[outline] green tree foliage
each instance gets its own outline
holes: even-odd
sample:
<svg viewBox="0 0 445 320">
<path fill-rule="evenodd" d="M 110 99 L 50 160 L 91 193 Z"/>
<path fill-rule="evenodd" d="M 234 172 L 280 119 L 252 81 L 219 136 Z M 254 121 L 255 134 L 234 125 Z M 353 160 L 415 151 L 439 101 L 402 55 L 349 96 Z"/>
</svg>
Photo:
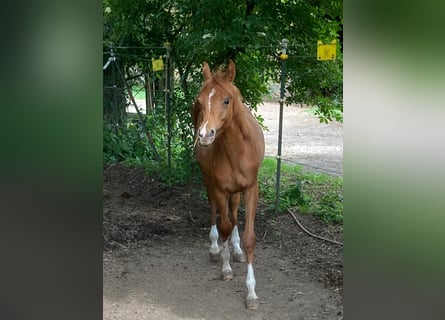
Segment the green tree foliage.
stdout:
<svg viewBox="0 0 445 320">
<path fill-rule="evenodd" d="M 334 39 L 339 43 L 343 18 L 342 11 L 342 1 L 258 0 L 237 1 L 233 0 L 222 1 L 216 0 L 136 0 L 130 1 L 104 0 L 104 51 L 109 45 L 131 47 L 124 53 L 129 57 L 125 62 L 127 66 L 138 64 L 142 68 L 150 68 L 149 64 L 150 58 L 163 53 L 157 49 L 147 49 L 151 47 L 161 47 L 165 41 L 172 43 L 171 61 L 178 76 L 177 83 L 191 104 L 202 82 L 200 71 L 203 61 L 207 61 L 214 68 L 225 63 L 230 59 L 234 60 L 237 66 L 237 77 L 235 81 L 248 105 L 254 108 L 261 102 L 262 95 L 267 92 L 267 82 L 271 80 L 278 82 L 280 74 L 280 63 L 277 57 L 279 53 L 281 39 L 288 38 L 289 44 L 287 66 L 288 74 L 286 86 L 287 94 L 286 103 L 297 102 L 311 104 L 321 121 L 342 120 L 342 58 L 341 48 L 337 49 L 337 61 L 316 61 L 316 44 L 318 39 L 326 43 Z M 142 61 L 140 47 L 148 47 L 143 52 L 146 58 Z"/>
<path fill-rule="evenodd" d="M 122 162 L 132 165 L 142 165 L 167 183 L 183 183 L 200 176 L 199 168 L 193 160 L 193 145 L 195 140 L 190 111 L 202 82 L 201 68 L 205 60 L 213 69 L 223 65 L 230 59 L 235 61 L 237 69 L 235 82 L 247 104 L 254 110 L 268 91 L 269 83 L 280 83 L 280 43 L 283 38 L 289 39 L 286 86 L 286 103 L 304 103 L 310 105 L 321 121 L 342 120 L 343 103 L 342 94 L 342 2 L 321 0 L 225 0 L 135 0 L 129 1 L 103 0 L 104 14 L 103 44 L 105 65 L 113 52 L 117 59 L 104 72 L 104 163 Z M 311 212 L 328 222 L 341 223 L 343 218 L 342 180 L 327 179 L 317 182 L 320 178 L 302 173 L 294 168 L 291 175 L 283 174 L 284 187 L 280 199 L 280 210 L 297 207 L 301 212 Z M 131 101 L 128 90 L 143 90 L 147 83 L 155 84 L 145 93 L 152 101 L 145 115 L 126 115 L 125 108 Z M 275 197 L 275 164 L 265 159 L 260 174 L 261 192 L 265 201 L 272 203 Z M 174 84 L 168 96 L 165 90 L 166 71 L 152 71 L 151 59 L 166 55 L 165 42 L 171 43 L 170 61 Z M 329 44 L 334 38 L 340 45 L 337 49 L 337 61 L 317 61 L 317 39 Z M 167 108 L 167 96 L 172 103 Z M 156 153 L 163 160 L 158 163 Z M 267 167 L 271 174 L 265 175 Z M 171 149 L 167 148 L 169 140 Z"/>
</svg>

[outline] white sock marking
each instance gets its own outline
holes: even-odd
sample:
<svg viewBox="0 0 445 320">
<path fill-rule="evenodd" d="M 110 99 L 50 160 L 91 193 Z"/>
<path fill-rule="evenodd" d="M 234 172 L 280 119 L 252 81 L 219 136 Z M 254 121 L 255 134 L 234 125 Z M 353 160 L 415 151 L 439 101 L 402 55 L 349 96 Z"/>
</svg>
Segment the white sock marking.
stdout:
<svg viewBox="0 0 445 320">
<path fill-rule="evenodd" d="M 223 247 L 221 251 L 221 256 L 223 264 L 222 267 L 222 272 L 228 272 L 232 271 L 232 270 L 229 263 L 230 257 L 230 252 L 229 247 L 228 240 L 226 240 L 223 245 Z"/>
<path fill-rule="evenodd" d="M 246 284 L 248 292 L 247 296 L 247 300 L 255 299 L 259 299 L 258 298 L 255 292 L 256 280 L 255 280 L 253 267 L 251 263 L 249 263 L 247 267 L 247 271 Z"/>
<path fill-rule="evenodd" d="M 234 253 L 237 254 L 243 255 L 243 253 L 240 246 L 240 238 L 238 230 L 238 226 L 237 228 L 236 224 L 232 231 L 231 238 L 231 242 L 234 249 Z"/>
<path fill-rule="evenodd" d="M 209 237 L 211 241 L 210 252 L 212 254 L 217 254 L 221 251 L 220 250 L 218 243 L 218 231 L 216 225 L 212 225 L 211 228 Z"/>
</svg>

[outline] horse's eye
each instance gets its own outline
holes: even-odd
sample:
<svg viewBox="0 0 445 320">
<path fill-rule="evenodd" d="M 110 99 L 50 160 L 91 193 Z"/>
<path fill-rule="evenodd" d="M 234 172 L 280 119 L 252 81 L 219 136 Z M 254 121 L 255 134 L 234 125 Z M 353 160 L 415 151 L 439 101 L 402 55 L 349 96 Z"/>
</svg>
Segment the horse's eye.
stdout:
<svg viewBox="0 0 445 320">
<path fill-rule="evenodd" d="M 224 104 L 227 105 L 229 104 L 229 98 L 225 98 L 224 100 Z"/>
</svg>

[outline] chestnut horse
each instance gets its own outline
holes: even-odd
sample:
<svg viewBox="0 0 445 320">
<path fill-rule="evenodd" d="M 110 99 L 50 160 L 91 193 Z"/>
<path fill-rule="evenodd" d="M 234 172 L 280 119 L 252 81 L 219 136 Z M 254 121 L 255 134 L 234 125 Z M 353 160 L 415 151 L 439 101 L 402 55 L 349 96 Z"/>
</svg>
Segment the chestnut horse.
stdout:
<svg viewBox="0 0 445 320">
<path fill-rule="evenodd" d="M 238 228 L 238 210 L 240 203 L 240 196 L 243 192 L 246 207 L 245 222 L 245 228 L 242 240 L 243 246 L 247 254 L 247 271 L 246 284 L 248 292 L 246 302 L 247 309 L 258 309 L 258 298 L 255 292 L 256 281 L 254 275 L 253 263 L 256 240 L 254 224 L 258 199 L 258 171 L 264 156 L 265 145 L 263 132 L 257 121 L 246 106 L 242 102 L 239 90 L 233 84 L 236 72 L 234 61 L 229 60 L 226 72 L 219 71 L 211 75 L 208 64 L 204 62 L 202 71 L 204 82 L 197 98 L 192 112 L 194 125 L 199 142 L 196 146 L 196 157 L 202 172 L 211 206 L 210 255 L 217 258 L 220 254 L 222 261 L 222 280 L 229 280 L 233 279 L 233 272 L 230 266 L 229 236 L 234 250 L 234 261 L 245 262 L 246 258 L 240 246 L 240 238 Z M 216 224 L 217 209 L 221 218 L 217 229 Z M 218 244 L 218 228 L 221 237 L 222 247 Z M 231 220 L 229 216 L 229 207 L 231 214 Z"/>
</svg>

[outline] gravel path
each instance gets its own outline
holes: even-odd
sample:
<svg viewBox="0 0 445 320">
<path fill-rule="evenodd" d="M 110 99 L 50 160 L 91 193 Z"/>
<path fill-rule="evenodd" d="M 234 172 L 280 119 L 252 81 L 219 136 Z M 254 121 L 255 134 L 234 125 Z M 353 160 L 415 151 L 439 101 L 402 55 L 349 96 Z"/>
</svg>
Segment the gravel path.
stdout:
<svg viewBox="0 0 445 320">
<path fill-rule="evenodd" d="M 320 123 L 318 117 L 311 114 L 307 109 L 296 105 L 284 106 L 283 115 L 282 160 L 294 163 L 304 164 L 308 170 L 319 172 L 320 171 L 334 175 L 343 175 L 343 124 L 336 122 L 325 124 Z M 264 119 L 264 125 L 269 129 L 265 132 L 266 148 L 266 156 L 276 157 L 278 149 L 279 102 L 265 102 L 258 107 L 258 112 Z"/>
</svg>

